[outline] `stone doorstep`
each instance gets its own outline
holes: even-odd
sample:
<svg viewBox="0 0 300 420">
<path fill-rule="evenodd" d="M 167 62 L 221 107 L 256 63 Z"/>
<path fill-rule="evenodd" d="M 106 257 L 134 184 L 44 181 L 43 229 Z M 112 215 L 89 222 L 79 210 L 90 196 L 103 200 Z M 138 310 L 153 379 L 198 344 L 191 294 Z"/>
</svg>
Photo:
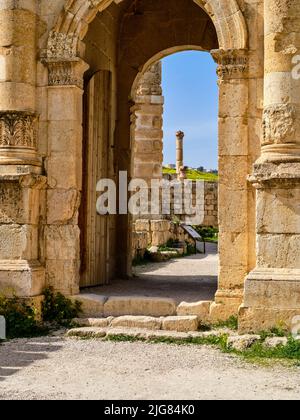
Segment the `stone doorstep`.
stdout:
<svg viewBox="0 0 300 420">
<path fill-rule="evenodd" d="M 108 297 L 103 295 L 84 293 L 72 296 L 72 300 L 79 300 L 82 304 L 82 318 L 99 318 L 113 316 L 113 317 L 128 316 L 164 317 L 169 316 L 197 316 L 198 320 L 206 323 L 209 319 L 209 312 L 212 301 L 202 301 L 190 303 L 182 302 L 178 305 L 174 299 L 157 297 L 129 296 L 114 296 Z"/>
</svg>

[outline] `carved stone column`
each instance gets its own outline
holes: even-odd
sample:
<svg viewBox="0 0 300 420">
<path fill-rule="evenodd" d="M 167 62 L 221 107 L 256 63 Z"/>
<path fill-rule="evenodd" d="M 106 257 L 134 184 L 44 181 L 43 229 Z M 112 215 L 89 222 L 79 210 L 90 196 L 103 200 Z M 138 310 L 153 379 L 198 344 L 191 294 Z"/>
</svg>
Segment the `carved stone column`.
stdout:
<svg viewBox="0 0 300 420">
<path fill-rule="evenodd" d="M 219 247 L 220 259 L 218 291 L 215 298 L 215 302 L 211 307 L 211 321 L 225 320 L 232 315 L 236 315 L 243 298 L 243 290 L 245 277 L 249 271 L 248 266 L 248 186 L 247 180 L 248 170 L 248 137 L 247 126 L 248 104 L 248 61 L 247 50 L 217 50 L 212 52 L 213 57 L 218 64 L 219 88 L 219 225 L 220 234 Z"/>
<path fill-rule="evenodd" d="M 279 2 L 274 0 L 266 0 L 265 5 L 265 82 L 262 149 L 261 156 L 254 166 L 254 170 L 250 180 L 257 189 L 257 266 L 249 275 L 246 282 L 244 303 L 240 311 L 240 330 L 260 330 L 272 327 L 284 322 L 288 327 L 294 315 L 300 315 L 300 214 L 299 210 L 300 196 L 300 81 L 293 78 L 293 56 L 300 51 L 300 11 L 298 1 L 283 0 Z"/>
<path fill-rule="evenodd" d="M 183 144 L 184 134 L 182 131 L 178 131 L 176 134 L 176 171 L 178 179 L 180 179 L 181 168 L 184 166 L 183 155 Z"/>
<path fill-rule="evenodd" d="M 36 75 L 36 45 L 37 29 L 36 0 L 29 0 L 24 4 L 11 6 L 11 2 L 0 2 L 0 25 L 2 29 L 0 33 L 0 156 L 1 174 L 26 173 L 30 172 L 39 173 L 41 164 L 37 154 L 36 129 L 37 119 L 35 101 Z"/>
<path fill-rule="evenodd" d="M 35 102 L 36 90 L 36 60 L 37 50 L 36 45 L 38 20 L 36 0 L 29 0 L 25 2 L 9 1 L 0 1 L 0 154 L 0 293 L 25 297 L 34 297 L 38 301 L 45 283 L 44 267 L 41 265 L 39 240 L 40 232 L 40 221 L 41 189 L 45 186 L 46 180 L 41 174 L 41 162 L 37 154 L 37 127 L 38 119 Z"/>
<path fill-rule="evenodd" d="M 76 294 L 79 290 L 80 248 L 80 232 L 78 224 L 78 211 L 80 203 L 82 186 L 82 109 L 83 77 L 84 73 L 88 68 L 87 64 L 78 58 L 52 56 L 44 61 L 49 70 L 48 87 L 48 155 L 45 162 L 45 167 L 48 179 L 46 221 L 44 232 L 46 273 L 46 284 L 67 295 Z"/>
</svg>

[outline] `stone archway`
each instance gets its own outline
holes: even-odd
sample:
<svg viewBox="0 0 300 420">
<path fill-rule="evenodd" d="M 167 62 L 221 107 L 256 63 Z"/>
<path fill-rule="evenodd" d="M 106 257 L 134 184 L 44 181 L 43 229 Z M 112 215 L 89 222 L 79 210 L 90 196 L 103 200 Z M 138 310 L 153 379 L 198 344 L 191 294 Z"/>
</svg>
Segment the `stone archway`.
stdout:
<svg viewBox="0 0 300 420">
<path fill-rule="evenodd" d="M 118 157 L 114 162 L 116 171 L 130 166 L 129 129 L 130 89 L 137 74 L 150 59 L 163 49 L 181 45 L 196 44 L 190 39 L 177 39 L 177 22 L 185 28 L 184 33 L 192 38 L 199 36 L 199 26 L 193 18 L 201 12 L 204 22 L 216 41 L 216 45 L 206 44 L 207 49 L 218 49 L 212 52 L 219 65 L 220 93 L 220 166 L 223 174 L 220 195 L 226 204 L 220 217 L 223 221 L 222 257 L 219 288 L 212 310 L 213 318 L 223 318 L 235 312 L 244 295 L 239 319 L 242 328 L 249 331 L 271 327 L 280 321 L 289 321 L 300 312 L 299 285 L 299 159 L 299 86 L 298 63 L 300 14 L 295 1 L 285 0 L 254 1 L 250 0 L 190 0 L 185 2 L 173 0 L 168 12 L 177 12 L 176 21 L 168 32 L 169 14 L 159 14 L 164 31 L 160 45 L 151 43 L 158 29 L 152 24 L 148 43 L 139 42 L 145 35 L 143 25 L 138 26 L 140 0 L 52 0 L 50 7 L 47 0 L 23 2 L 1 2 L 0 19 L 5 22 L 0 35 L 0 189 L 0 290 L 40 301 L 44 283 L 68 295 L 78 293 L 80 261 L 78 213 L 82 188 L 82 98 L 84 81 L 99 69 L 113 71 L 112 94 L 120 96 L 112 108 L 116 144 L 110 142 L 110 154 Z M 121 58 L 116 46 L 121 14 L 132 3 L 136 6 L 130 13 L 138 20 L 130 27 L 141 34 L 138 44 L 130 44 L 131 32 L 127 31 L 128 48 Z M 128 267 L 128 247 L 130 243 L 127 218 L 121 216 L 116 224 L 124 241 L 114 265 L 125 275 Z M 94 38 L 95 22 L 101 30 L 97 40 L 106 40 L 100 48 Z M 159 7 L 169 0 L 146 0 Z M 99 13 L 106 18 L 106 22 L 99 22 Z M 254 173 L 247 183 L 246 173 Z M 247 37 L 246 22 L 252 35 Z M 118 78 L 116 70 L 126 72 Z M 174 35 L 172 42 L 166 43 L 170 35 Z M 113 26 L 112 31 L 107 30 L 106 24 Z M 174 6 L 180 2 L 181 12 Z M 193 14 L 188 15 L 187 10 L 193 8 Z M 119 117 L 126 130 L 120 126 Z M 110 47 L 113 54 L 106 54 Z M 254 186 L 257 190 L 257 206 Z"/>
<path fill-rule="evenodd" d="M 69 59 L 81 56 L 81 42 L 84 38 L 88 30 L 89 25 L 93 20 L 98 12 L 102 11 L 109 7 L 114 1 L 117 5 L 124 0 L 86 0 L 82 2 L 81 0 L 72 0 L 66 2 L 65 6 L 48 38 L 47 53 L 47 58 L 65 59 Z M 198 5 L 205 10 L 212 20 L 217 31 L 219 43 L 219 48 L 224 50 L 235 49 L 247 49 L 248 37 L 246 25 L 244 18 L 236 0 L 227 0 L 221 4 L 214 0 L 192 0 Z"/>
<path fill-rule="evenodd" d="M 220 6 L 216 1 L 194 1 L 212 20 L 217 36 L 217 44 L 208 44 L 204 49 L 219 48 L 212 53 L 219 66 L 218 72 L 220 83 L 220 128 L 221 132 L 220 151 L 220 172 L 224 174 L 224 183 L 221 183 L 220 194 L 224 210 L 221 215 L 224 234 L 220 249 L 223 256 L 219 280 L 219 290 L 214 311 L 216 319 L 224 317 L 236 312 L 242 301 L 244 280 L 249 270 L 249 255 L 248 251 L 249 229 L 247 218 L 249 203 L 248 190 L 246 178 L 248 173 L 248 137 L 244 130 L 248 99 L 247 29 L 243 16 L 235 0 L 229 0 Z M 83 40 L 98 13 L 106 10 L 114 2 L 102 0 L 89 2 L 75 0 L 67 3 L 49 36 L 45 58 L 49 71 L 50 100 L 53 93 L 57 97 L 70 95 L 69 101 L 77 104 L 74 108 L 74 115 L 70 117 L 74 123 L 74 128 L 78 134 L 78 151 L 81 143 L 78 131 L 82 118 L 80 108 L 84 72 L 87 68 L 83 60 L 85 56 Z M 128 115 L 130 108 L 128 101 L 132 85 L 138 72 L 152 60 L 155 55 L 168 48 L 167 43 L 161 48 L 155 46 L 140 60 L 129 53 L 132 43 L 125 32 L 121 39 L 128 39 L 129 43 L 123 45 L 118 65 L 119 72 L 124 80 L 119 80 L 118 124 L 116 128 L 116 136 L 119 142 L 116 146 L 115 152 L 119 157 L 117 166 L 119 170 L 130 170 L 129 137 L 129 124 Z M 127 216 L 118 216 L 118 235 L 128 239 L 120 242 L 116 264 L 120 276 L 131 274 L 131 233 Z M 228 130 L 230 124 L 234 124 L 236 132 L 244 135 L 244 147 L 242 151 L 234 150 L 228 151 L 228 143 L 233 141 Z M 234 202 L 239 204 L 245 217 L 242 221 L 234 212 L 232 199 L 228 199 L 229 191 Z M 73 228 L 71 235 L 75 248 L 78 249 L 79 233 Z M 235 260 L 230 262 L 227 249 L 234 246 Z M 170 43 L 169 47 L 176 49 L 189 48 L 185 39 L 184 46 Z M 75 177 L 79 175 L 77 164 L 70 158 Z M 72 274 L 75 284 L 79 284 L 78 275 L 74 278 L 74 269 Z M 80 184 L 74 185 L 75 189 L 81 190 Z M 228 97 L 233 105 L 228 106 Z M 122 0 L 114 3 L 123 4 Z M 123 23 L 123 31 L 127 29 Z M 198 45 L 196 40 L 192 45 Z"/>
</svg>

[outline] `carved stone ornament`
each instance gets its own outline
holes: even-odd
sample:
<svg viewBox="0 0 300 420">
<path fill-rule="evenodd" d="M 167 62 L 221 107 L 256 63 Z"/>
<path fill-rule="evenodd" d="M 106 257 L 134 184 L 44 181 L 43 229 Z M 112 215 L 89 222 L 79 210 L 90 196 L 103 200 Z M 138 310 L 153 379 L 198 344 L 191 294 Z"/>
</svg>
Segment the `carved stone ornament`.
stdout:
<svg viewBox="0 0 300 420">
<path fill-rule="evenodd" d="M 37 146 L 37 142 L 36 125 L 37 117 L 34 113 L 20 112 L 0 112 L 0 148 L 15 148 L 27 148 L 36 150 Z"/>
<path fill-rule="evenodd" d="M 82 89 L 83 87 L 83 77 L 84 73 L 89 67 L 84 61 L 79 58 L 74 58 L 76 59 L 59 61 L 53 60 L 44 60 L 44 62 L 48 68 L 48 82 L 49 86 L 76 86 Z"/>
<path fill-rule="evenodd" d="M 78 37 L 73 34 L 74 33 L 67 34 L 59 32 L 51 31 L 49 35 L 47 48 L 46 55 L 47 59 L 53 59 L 57 60 L 59 59 L 64 60 L 68 60 L 72 59 L 76 57 L 77 51 Z"/>
<path fill-rule="evenodd" d="M 282 144 L 292 142 L 294 138 L 295 134 L 295 130 L 296 110 L 294 106 L 290 104 L 280 104 L 267 107 L 264 111 L 263 122 L 263 138 L 262 145 L 277 144 Z"/>
<path fill-rule="evenodd" d="M 247 76 L 248 72 L 248 59 L 247 50 L 212 50 L 211 53 L 215 61 L 218 65 L 217 73 L 220 81 L 227 79 L 238 78 L 242 78 Z"/>
</svg>

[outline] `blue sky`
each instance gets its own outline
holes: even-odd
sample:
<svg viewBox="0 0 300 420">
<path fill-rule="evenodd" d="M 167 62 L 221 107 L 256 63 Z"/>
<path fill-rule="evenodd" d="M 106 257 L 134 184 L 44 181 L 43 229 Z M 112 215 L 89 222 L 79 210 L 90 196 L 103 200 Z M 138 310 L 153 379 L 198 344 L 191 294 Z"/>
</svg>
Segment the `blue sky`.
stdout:
<svg viewBox="0 0 300 420">
<path fill-rule="evenodd" d="M 175 135 L 176 131 L 181 130 L 185 132 L 184 160 L 186 165 L 192 167 L 204 166 L 208 169 L 217 168 L 217 151 L 218 143 L 217 139 L 218 91 L 216 71 L 216 66 L 210 54 L 197 51 L 187 51 L 166 57 L 163 61 L 163 91 L 165 99 L 164 114 L 164 163 L 175 163 L 176 159 Z"/>
</svg>

